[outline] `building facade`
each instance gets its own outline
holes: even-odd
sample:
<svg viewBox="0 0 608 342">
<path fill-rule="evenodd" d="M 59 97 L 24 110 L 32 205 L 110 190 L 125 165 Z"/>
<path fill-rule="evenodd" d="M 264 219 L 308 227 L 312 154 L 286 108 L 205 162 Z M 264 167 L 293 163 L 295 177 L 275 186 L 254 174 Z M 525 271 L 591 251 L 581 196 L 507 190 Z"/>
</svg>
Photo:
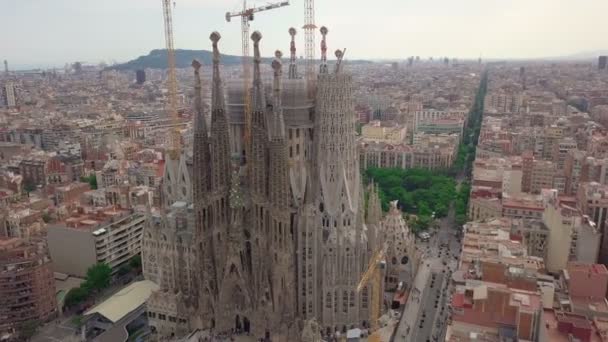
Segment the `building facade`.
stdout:
<svg viewBox="0 0 608 342">
<path fill-rule="evenodd" d="M 53 317 L 57 311 L 57 304 L 55 294 L 55 286 L 51 260 L 48 254 L 44 241 L 38 239 L 0 238 L 0 333 L 13 333 L 23 323 L 30 321 L 44 322 Z"/>
<path fill-rule="evenodd" d="M 48 237 L 49 251 L 52 258 L 54 271 L 80 277 L 84 277 L 88 268 L 99 262 L 107 263 L 115 273 L 119 267 L 141 252 L 141 242 L 146 217 L 141 213 L 109 207 L 95 212 L 86 212 L 82 209 L 62 222 L 48 227 Z"/>
<path fill-rule="evenodd" d="M 167 213 L 150 214 L 143 245 L 143 268 L 145 277 L 159 283 L 160 290 L 151 295 L 148 305 L 157 313 L 150 323 L 161 336 L 177 335 L 196 328 L 213 328 L 217 333 L 238 330 L 283 341 L 297 340 L 299 332 L 296 320 L 314 318 L 329 332 L 367 323 L 369 312 L 368 285 L 359 293 L 356 288 L 370 256 L 365 219 L 364 197 L 357 151 L 352 76 L 340 70 L 340 55 L 335 72 L 329 72 L 326 62 L 322 63 L 316 85 L 316 108 L 309 105 L 306 82 L 297 74 L 295 48 L 293 44 L 288 76 L 283 80 L 280 52 L 272 63 L 274 78 L 268 95 L 260 73 L 260 32 L 253 33 L 254 63 L 250 135 L 243 135 L 242 105 L 226 105 L 220 72 L 219 33 L 211 34 L 214 51 L 211 105 L 211 125 L 207 127 L 201 96 L 200 63 L 193 62 L 195 74 L 195 108 L 193 165 L 192 169 L 165 166 L 164 184 L 173 188 L 192 187 L 192 205 L 176 196 L 167 199 Z M 176 177 L 179 169 L 191 174 Z M 229 101 L 235 90 L 228 87 Z"/>
</svg>

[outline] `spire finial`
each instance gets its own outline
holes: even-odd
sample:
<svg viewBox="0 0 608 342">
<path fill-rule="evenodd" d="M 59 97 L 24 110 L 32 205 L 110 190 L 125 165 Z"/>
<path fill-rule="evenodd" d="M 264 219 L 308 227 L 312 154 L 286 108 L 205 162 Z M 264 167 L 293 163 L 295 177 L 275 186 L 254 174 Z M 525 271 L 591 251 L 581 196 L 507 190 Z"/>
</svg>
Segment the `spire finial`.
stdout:
<svg viewBox="0 0 608 342">
<path fill-rule="evenodd" d="M 339 50 L 339 49 L 335 51 L 335 55 L 337 59 L 335 73 L 339 73 L 341 69 L 341 66 L 342 62 L 346 49 L 342 50 Z"/>
<path fill-rule="evenodd" d="M 210 36 L 210 40 L 212 41 L 213 51 L 213 62 L 215 63 L 219 63 L 220 57 L 218 46 L 218 43 L 221 38 L 221 36 L 218 31 L 214 31 Z"/>
<path fill-rule="evenodd" d="M 288 31 L 291 37 L 290 48 L 290 58 L 289 73 L 288 78 L 291 79 L 296 79 L 297 77 L 296 55 L 296 53 L 295 36 L 297 32 L 295 28 L 291 27 Z"/>
<path fill-rule="evenodd" d="M 262 38 L 262 34 L 258 31 L 256 31 L 251 34 L 251 38 L 254 44 L 253 75 L 253 100 L 252 107 L 254 111 L 258 111 L 263 112 L 265 108 L 264 93 L 261 77 L 260 66 L 261 60 L 259 43 Z"/>
<path fill-rule="evenodd" d="M 272 67 L 274 72 L 273 85 L 273 111 L 274 117 L 273 124 L 273 128 L 271 133 L 273 137 L 279 137 L 279 138 L 284 136 L 284 127 L 282 109 L 281 97 L 281 93 L 282 63 L 281 59 L 283 55 L 280 50 L 275 50 L 275 58 L 272 63 Z"/>
<path fill-rule="evenodd" d="M 326 37 L 328 33 L 328 30 L 326 26 L 322 26 L 320 29 L 321 35 L 322 33 L 321 50 L 321 58 L 320 73 L 325 74 L 323 73 L 328 73 L 327 64 L 327 48 Z"/>
<path fill-rule="evenodd" d="M 262 34 L 258 31 L 256 31 L 252 33 L 251 38 L 253 40 L 254 44 L 254 61 L 259 62 L 261 58 L 260 55 L 259 46 L 259 42 L 262 38 Z"/>
<path fill-rule="evenodd" d="M 210 36 L 210 40 L 212 41 L 213 53 L 213 58 L 212 97 L 212 110 L 219 109 L 224 109 L 224 102 L 223 89 L 219 70 L 220 56 L 218 45 L 219 40 L 222 38 L 218 31 L 214 31 Z"/>
</svg>

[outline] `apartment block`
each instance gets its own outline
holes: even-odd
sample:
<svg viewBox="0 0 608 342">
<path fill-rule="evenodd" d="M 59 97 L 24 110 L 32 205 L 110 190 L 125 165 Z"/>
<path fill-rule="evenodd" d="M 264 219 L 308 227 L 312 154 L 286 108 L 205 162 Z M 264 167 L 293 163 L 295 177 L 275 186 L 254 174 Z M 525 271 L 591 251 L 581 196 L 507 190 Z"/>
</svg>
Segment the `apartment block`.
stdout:
<svg viewBox="0 0 608 342">
<path fill-rule="evenodd" d="M 132 210 L 117 209 L 112 207 L 101 209 L 89 209 L 81 207 L 68 218 L 62 222 L 48 227 L 48 241 L 50 254 L 53 261 L 54 271 L 80 277 L 84 277 L 88 268 L 93 265 L 100 262 L 107 263 L 115 272 L 122 264 L 141 252 L 142 233 L 145 221 L 145 216 Z"/>
<path fill-rule="evenodd" d="M 608 264 L 608 234 L 606 234 L 606 221 L 608 218 L 608 185 L 605 185 L 595 182 L 589 183 L 581 183 L 577 193 L 577 203 L 580 210 L 592 220 L 603 234 L 600 251 L 599 259 L 603 264 Z"/>
<path fill-rule="evenodd" d="M 407 127 L 392 121 L 383 121 L 374 120 L 362 126 L 362 138 L 370 140 L 382 141 L 399 144 L 404 142 L 406 138 L 407 134 Z"/>
<path fill-rule="evenodd" d="M 0 334 L 12 334 L 18 325 L 28 321 L 46 322 L 57 313 L 57 307 L 54 278 L 52 268 L 52 264 L 47 251 L 46 244 L 42 239 L 34 238 L 28 240 L 19 238 L 0 238 Z"/>
<path fill-rule="evenodd" d="M 543 199 L 545 206 L 545 211 L 543 215 L 543 222 L 548 228 L 550 232 L 547 248 L 547 255 L 545 260 L 547 271 L 556 274 L 566 267 L 569 261 L 577 261 L 589 263 L 596 263 L 600 252 L 601 234 L 595 223 L 590 220 L 588 216 L 582 214 L 580 210 L 558 197 L 556 190 L 548 190 L 543 193 Z"/>
</svg>

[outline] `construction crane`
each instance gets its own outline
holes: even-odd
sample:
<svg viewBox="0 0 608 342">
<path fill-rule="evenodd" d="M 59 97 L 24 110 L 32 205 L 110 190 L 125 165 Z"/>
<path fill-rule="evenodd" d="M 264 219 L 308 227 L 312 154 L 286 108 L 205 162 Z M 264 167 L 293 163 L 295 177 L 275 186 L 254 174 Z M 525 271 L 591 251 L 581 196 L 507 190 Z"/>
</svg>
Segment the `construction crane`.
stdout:
<svg viewBox="0 0 608 342">
<path fill-rule="evenodd" d="M 364 273 L 356 289 L 358 293 L 362 291 L 362 289 L 368 285 L 371 285 L 370 308 L 370 333 L 368 341 L 373 342 L 380 342 L 380 336 L 375 332 L 378 328 L 378 320 L 382 311 L 383 299 L 382 279 L 385 266 L 385 254 L 386 248 L 385 246 L 378 249 L 371 258 L 367 269 Z"/>
<path fill-rule="evenodd" d="M 303 28 L 305 32 L 305 47 L 306 69 L 306 76 L 308 87 L 308 93 L 311 99 L 314 95 L 315 61 L 315 31 L 317 27 L 315 24 L 314 0 L 304 0 L 304 14 L 305 22 Z"/>
<path fill-rule="evenodd" d="M 232 17 L 241 17 L 242 49 L 243 79 L 244 94 L 243 92 L 244 100 L 245 132 L 244 131 L 245 149 L 246 153 L 248 153 L 251 131 L 251 99 L 250 95 L 251 77 L 251 66 L 249 60 L 250 53 L 249 50 L 249 30 L 250 26 L 249 22 L 254 20 L 254 14 L 260 12 L 287 6 L 290 4 L 289 1 L 283 1 L 269 4 L 257 7 L 247 7 L 247 0 L 243 0 L 243 7 L 242 11 L 232 12 L 227 12 L 225 16 L 227 22 L 230 22 Z"/>
<path fill-rule="evenodd" d="M 168 108 L 169 115 L 173 122 L 173 128 L 171 132 L 171 142 L 169 155 L 172 160 L 176 160 L 180 157 L 181 144 L 180 133 L 178 128 L 179 124 L 179 119 L 177 109 L 177 86 L 176 69 L 175 54 L 173 34 L 172 14 L 171 5 L 171 0 L 162 0 L 163 7 L 163 11 L 166 47 L 167 51 L 168 69 L 168 79 L 167 83 L 168 93 Z"/>
</svg>

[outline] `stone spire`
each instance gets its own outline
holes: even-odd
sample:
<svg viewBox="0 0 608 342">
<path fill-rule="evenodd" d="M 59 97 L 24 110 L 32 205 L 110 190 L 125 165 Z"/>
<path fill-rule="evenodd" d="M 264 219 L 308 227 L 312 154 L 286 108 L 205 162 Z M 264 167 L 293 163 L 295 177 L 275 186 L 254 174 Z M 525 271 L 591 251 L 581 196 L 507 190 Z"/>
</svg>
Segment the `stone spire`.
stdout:
<svg viewBox="0 0 608 342">
<path fill-rule="evenodd" d="M 220 76 L 219 67 L 220 59 L 220 55 L 218 47 L 218 43 L 222 36 L 216 31 L 211 34 L 210 38 L 212 42 L 213 50 L 213 62 L 212 93 L 212 110 L 220 109 L 224 110 L 225 104 L 222 81 Z"/>
<path fill-rule="evenodd" d="M 368 224 L 377 224 L 382 220 L 382 215 L 381 202 L 379 196 L 379 190 L 374 182 L 372 181 L 369 186 L 369 193 L 367 213 L 366 222 Z"/>
<path fill-rule="evenodd" d="M 264 89 L 261 78 L 260 66 L 261 60 L 259 45 L 260 40 L 262 39 L 262 34 L 258 31 L 252 32 L 251 38 L 253 41 L 254 48 L 253 71 L 253 100 L 252 107 L 254 111 L 264 111 L 266 105 L 265 104 Z"/>
<path fill-rule="evenodd" d="M 328 31 L 327 27 L 323 26 L 319 29 L 322 35 L 321 48 L 321 55 L 320 74 L 324 74 L 328 73 L 327 60 L 327 49 L 326 38 Z"/>
<path fill-rule="evenodd" d="M 218 41 L 222 38 L 218 32 L 213 32 L 210 37 L 213 44 L 213 58 L 212 103 L 211 130 L 211 162 L 212 166 L 211 179 L 211 186 L 212 190 L 227 189 L 230 181 L 230 153 L 229 148 L 230 144 L 229 133 L 229 125 L 225 109 L 225 103 L 222 83 L 219 70 L 220 55 L 218 47 Z"/>
<path fill-rule="evenodd" d="M 288 77 L 290 79 L 294 79 L 298 78 L 297 71 L 296 53 L 295 36 L 297 32 L 295 28 L 291 27 L 289 30 L 289 33 L 291 37 L 290 48 L 290 61 Z"/>
<path fill-rule="evenodd" d="M 250 189 L 253 196 L 265 198 L 268 192 L 267 157 L 267 145 L 269 137 L 267 125 L 266 100 L 264 93 L 264 86 L 261 79 L 260 66 L 261 60 L 259 43 L 262 38 L 261 32 L 255 31 L 251 36 L 254 47 L 253 96 L 251 119 L 251 138 L 249 148 L 247 155 L 248 174 L 250 179 Z"/>
<path fill-rule="evenodd" d="M 289 205 L 289 179 L 288 172 L 289 168 L 285 142 L 285 134 L 282 105 L 281 100 L 281 92 L 282 64 L 281 60 L 282 54 L 278 49 L 275 53 L 275 58 L 272 63 L 272 67 L 274 72 L 273 83 L 273 101 L 272 124 L 270 148 L 270 161 L 272 166 L 270 170 L 270 177 L 272 184 L 270 191 L 270 201 L 278 206 L 282 209 L 286 209 Z"/>
<path fill-rule="evenodd" d="M 284 123 L 281 97 L 282 83 L 281 85 L 282 73 L 282 64 L 281 60 L 282 56 L 282 52 L 278 50 L 275 53 L 275 58 L 272 63 L 272 67 L 274 72 L 273 83 L 273 125 L 271 133 L 273 137 L 278 136 L 284 137 Z M 291 71 L 291 64 L 290 69 Z"/>
<path fill-rule="evenodd" d="M 345 51 L 345 50 L 343 51 L 338 49 L 338 50 L 335 51 L 335 55 L 337 59 L 336 65 L 335 68 L 335 73 L 339 73 L 341 69 L 341 66 Z"/>
<path fill-rule="evenodd" d="M 193 156 L 193 167 L 195 171 L 193 175 L 193 179 L 194 203 L 201 203 L 205 195 L 209 189 L 209 146 L 207 126 L 201 97 L 202 85 L 200 74 L 201 63 L 194 59 L 191 66 L 194 68 L 195 82 L 195 104 L 194 133 Z"/>
</svg>

